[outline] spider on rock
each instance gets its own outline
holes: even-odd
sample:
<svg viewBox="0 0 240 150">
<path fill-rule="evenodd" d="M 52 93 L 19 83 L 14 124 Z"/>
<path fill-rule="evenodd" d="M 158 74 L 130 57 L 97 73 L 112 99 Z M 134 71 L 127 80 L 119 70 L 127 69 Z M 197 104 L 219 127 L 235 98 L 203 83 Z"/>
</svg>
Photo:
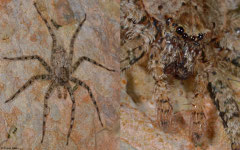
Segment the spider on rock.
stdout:
<svg viewBox="0 0 240 150">
<path fill-rule="evenodd" d="M 37 75 L 32 77 L 14 94 L 7 100 L 4 102 L 7 103 L 13 100 L 22 92 L 28 87 L 32 85 L 36 81 L 42 80 L 46 80 L 51 82 L 45 94 L 44 101 L 43 121 L 42 132 L 42 137 L 41 142 L 42 144 L 45 136 L 46 118 L 48 114 L 48 100 L 51 94 L 56 87 L 57 89 L 59 99 L 62 96 L 58 87 L 63 86 L 65 90 L 69 93 L 72 103 L 70 126 L 68 131 L 67 138 L 67 145 L 68 145 L 75 118 L 74 113 L 75 115 L 76 104 L 75 102 L 74 91 L 80 86 L 87 90 L 94 105 L 96 109 L 98 114 L 98 118 L 102 127 L 103 125 L 102 120 L 100 115 L 99 108 L 91 90 L 89 86 L 85 83 L 79 79 L 72 76 L 72 75 L 77 69 L 82 62 L 86 61 L 98 66 L 108 71 L 115 72 L 115 70 L 107 68 L 94 60 L 89 58 L 85 56 L 80 57 L 75 63 L 73 63 L 74 43 L 79 32 L 82 26 L 86 20 L 86 13 L 84 19 L 80 22 L 71 39 L 69 50 L 70 50 L 68 54 L 61 44 L 57 42 L 55 34 L 48 21 L 44 18 L 42 14 L 39 10 L 36 3 L 34 3 L 34 7 L 36 8 L 37 12 L 47 27 L 49 33 L 50 33 L 52 40 L 51 61 L 50 65 L 43 59 L 39 56 L 35 55 L 31 56 L 25 56 L 10 58 L 5 56 L 3 59 L 12 61 L 29 60 L 38 60 L 48 73 L 49 74 L 45 74 Z M 70 82 L 75 84 L 74 88 L 71 87 Z M 65 99 L 67 95 L 65 93 L 64 97 Z"/>
<path fill-rule="evenodd" d="M 200 125 L 203 129 L 207 121 L 203 108 L 200 104 L 204 104 L 207 95 L 213 104 L 217 109 L 220 117 L 231 142 L 233 150 L 240 148 L 240 113 L 236 98 L 233 91 L 223 75 L 227 73 L 234 74 L 227 69 L 233 66 L 234 70 L 238 70 L 238 63 L 236 63 L 239 53 L 233 48 L 231 50 L 226 47 L 227 36 L 234 31 L 229 24 L 232 22 L 231 17 L 239 21 L 239 15 L 234 14 L 237 10 L 232 10 L 227 13 L 223 11 L 221 15 L 217 13 L 222 5 L 219 3 L 209 1 L 205 2 L 197 0 L 174 0 L 170 1 L 166 0 L 155 0 L 151 1 L 143 0 L 123 0 L 121 3 L 121 46 L 122 51 L 125 55 L 121 62 L 121 70 L 124 71 L 131 67 L 144 57 L 147 62 L 146 68 L 155 82 L 152 98 L 157 108 L 157 119 L 158 123 L 161 128 L 167 128 L 172 125 L 172 120 L 174 115 L 173 106 L 174 101 L 169 98 L 173 89 L 173 82 L 176 80 L 186 83 L 191 80 L 193 87 L 190 91 L 196 95 L 200 95 L 200 97 L 195 97 L 191 99 L 197 103 L 193 105 L 191 116 L 190 130 L 193 130 L 191 137 L 196 146 L 203 136 L 202 129 L 196 130 Z M 235 76 L 240 78 L 239 71 L 235 71 Z M 224 15 L 231 19 L 225 21 Z M 237 33 L 239 28 L 234 27 Z M 239 22 L 234 23 L 233 26 Z M 225 3 L 225 1 L 220 2 Z"/>
</svg>

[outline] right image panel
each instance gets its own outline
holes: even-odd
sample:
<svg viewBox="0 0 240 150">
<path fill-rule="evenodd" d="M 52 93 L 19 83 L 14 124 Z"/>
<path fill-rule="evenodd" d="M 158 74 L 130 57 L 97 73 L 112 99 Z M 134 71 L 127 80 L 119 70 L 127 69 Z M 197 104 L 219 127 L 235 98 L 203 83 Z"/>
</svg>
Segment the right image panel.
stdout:
<svg viewBox="0 0 240 150">
<path fill-rule="evenodd" d="M 211 150 L 240 150 L 240 113 L 239 109 L 240 105 L 240 0 L 121 0 L 120 6 L 121 44 L 120 60 L 121 66 L 121 84 L 122 88 L 121 97 L 121 150 Z"/>
</svg>

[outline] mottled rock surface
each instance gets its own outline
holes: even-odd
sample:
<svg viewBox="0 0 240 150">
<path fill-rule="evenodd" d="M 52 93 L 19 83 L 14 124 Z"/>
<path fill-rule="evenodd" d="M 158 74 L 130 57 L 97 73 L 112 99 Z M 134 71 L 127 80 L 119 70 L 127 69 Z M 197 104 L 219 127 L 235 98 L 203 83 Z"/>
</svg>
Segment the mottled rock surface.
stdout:
<svg viewBox="0 0 240 150">
<path fill-rule="evenodd" d="M 44 23 L 41 19 L 33 5 L 34 1 L 30 0 L 19 1 L 9 0 L 1 0 L 0 3 L 0 95 L 0 147 L 4 148 L 15 147 L 22 149 L 33 149 L 58 150 L 73 149 L 89 150 L 93 149 L 104 150 L 109 150 L 118 149 L 119 129 L 119 72 L 109 72 L 94 65 L 87 62 L 82 63 L 74 75 L 89 85 L 98 104 L 103 122 L 104 127 L 101 126 L 94 106 L 86 89 L 82 88 L 78 88 L 74 94 L 76 101 L 76 108 L 75 121 L 68 146 L 66 146 L 67 134 L 70 124 L 71 101 L 69 95 L 66 100 L 58 98 L 56 89 L 49 99 L 50 112 L 47 118 L 45 138 L 43 144 L 40 143 L 42 135 L 43 103 L 44 95 L 50 82 L 43 81 L 37 82 L 23 92 L 11 102 L 5 104 L 4 101 L 14 94 L 31 76 L 43 73 L 46 73 L 43 67 L 35 60 L 23 61 L 12 61 L 2 60 L 2 57 L 13 57 L 25 55 L 38 55 L 45 59 L 47 63 L 50 63 L 51 48 L 52 40 Z M 78 24 L 83 18 L 86 12 L 87 18 L 75 42 L 74 57 L 74 61 L 81 56 L 87 56 L 108 67 L 119 71 L 119 64 L 117 52 L 120 40 L 119 35 L 119 1 L 73 0 L 35 0 L 44 16 L 50 22 L 51 18 L 60 28 L 54 30 L 60 43 L 61 42 L 68 51 L 71 37 Z"/>
</svg>

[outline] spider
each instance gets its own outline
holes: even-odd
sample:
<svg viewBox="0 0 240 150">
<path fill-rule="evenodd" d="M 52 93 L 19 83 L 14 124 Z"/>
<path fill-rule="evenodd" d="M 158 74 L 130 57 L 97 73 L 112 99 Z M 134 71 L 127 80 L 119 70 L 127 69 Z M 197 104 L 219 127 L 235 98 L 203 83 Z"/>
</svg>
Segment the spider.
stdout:
<svg viewBox="0 0 240 150">
<path fill-rule="evenodd" d="M 121 70 L 124 71 L 131 67 L 144 57 L 147 62 L 147 70 L 155 81 L 153 96 L 153 100 L 157 105 L 157 120 L 160 127 L 164 129 L 171 126 L 174 113 L 172 105 L 172 100 L 168 97 L 171 93 L 173 81 L 178 80 L 185 82 L 192 80 L 196 88 L 191 91 L 196 95 L 206 95 L 210 93 L 212 102 L 216 107 L 223 124 L 232 144 L 232 149 L 238 149 L 240 146 L 240 113 L 239 108 L 231 88 L 222 76 L 223 72 L 227 71 L 230 65 L 235 65 L 235 70 L 239 64 L 238 57 L 232 55 L 239 54 L 234 50 L 230 50 L 222 46 L 220 42 L 224 42 L 225 39 L 221 39 L 223 34 L 228 33 L 229 29 L 225 30 L 222 26 L 221 17 L 217 12 L 219 8 L 214 8 L 219 5 L 195 0 L 191 1 L 187 0 L 174 0 L 170 1 L 164 0 L 155 0 L 151 1 L 139 0 L 123 0 L 121 4 L 122 5 L 121 18 L 121 22 L 122 52 L 127 49 L 128 53 L 127 57 L 123 57 L 122 66 Z M 202 107 L 198 105 L 205 99 L 201 96 L 197 101 L 192 110 L 190 127 L 192 139 L 196 145 L 201 140 L 202 132 L 207 120 Z M 123 64 L 126 61 L 130 61 L 127 65 Z M 221 19 L 214 20 L 216 17 Z M 232 10 L 228 15 L 234 12 Z M 218 24 L 212 21 L 220 22 Z M 224 63 L 224 67 L 220 66 Z M 236 74 L 237 78 L 240 75 Z"/>
<path fill-rule="evenodd" d="M 43 59 L 39 56 L 35 55 L 31 56 L 24 56 L 11 58 L 5 57 L 2 59 L 13 61 L 38 60 L 48 73 L 49 74 L 45 74 L 37 75 L 32 77 L 14 94 L 8 99 L 4 102 L 7 103 L 12 101 L 22 92 L 28 87 L 32 85 L 36 81 L 45 80 L 50 81 L 50 85 L 49 85 L 44 97 L 43 117 L 42 136 L 41 143 L 43 143 L 45 134 L 46 123 L 46 119 L 48 114 L 48 100 L 51 94 L 55 88 L 57 88 L 58 96 L 61 99 L 61 94 L 58 87 L 62 86 L 69 94 L 72 102 L 71 116 L 70 125 L 67 136 L 67 140 L 66 145 L 68 145 L 74 122 L 75 118 L 75 112 L 76 106 L 74 94 L 74 91 L 80 86 L 87 90 L 94 105 L 96 109 L 98 114 L 98 118 L 102 127 L 103 125 L 102 120 L 100 115 L 99 108 L 91 90 L 89 86 L 85 83 L 79 79 L 72 76 L 72 75 L 77 69 L 82 62 L 86 61 L 98 66 L 108 71 L 115 72 L 115 70 L 107 68 L 94 60 L 89 58 L 85 56 L 80 57 L 75 63 L 73 63 L 74 43 L 79 32 L 82 26 L 86 20 L 86 14 L 84 15 L 84 19 L 80 22 L 71 39 L 69 48 L 70 50 L 68 54 L 61 44 L 57 42 L 55 33 L 48 22 L 43 16 L 39 10 L 36 3 L 34 1 L 34 7 L 36 8 L 37 12 L 41 18 L 44 22 L 51 36 L 52 40 L 51 61 L 50 65 Z M 75 84 L 74 88 L 71 87 L 70 82 Z M 64 98 L 68 97 L 65 93 Z"/>
</svg>

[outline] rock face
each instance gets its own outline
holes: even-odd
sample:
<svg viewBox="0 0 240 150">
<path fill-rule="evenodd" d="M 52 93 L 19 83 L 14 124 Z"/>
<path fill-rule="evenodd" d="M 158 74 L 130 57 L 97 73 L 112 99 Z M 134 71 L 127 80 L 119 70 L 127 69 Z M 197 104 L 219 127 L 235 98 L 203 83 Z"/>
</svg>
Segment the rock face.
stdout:
<svg viewBox="0 0 240 150">
<path fill-rule="evenodd" d="M 239 150 L 240 127 L 239 123 L 240 69 L 239 53 L 240 42 L 240 0 L 234 0 L 123 0 L 111 0 L 5 0 L 0 0 L 0 149 L 73 150 L 130 150 L 190 150 L 194 149 L 215 150 Z M 89 86 L 98 106 L 103 126 L 101 125 L 96 108 L 86 87 L 73 88 L 76 105 L 74 123 L 68 145 L 66 145 L 71 119 L 72 102 L 69 94 L 64 98 L 66 91 L 63 87 L 54 90 L 48 100 L 48 107 L 44 106 L 44 100 L 50 81 L 37 81 L 18 95 L 10 102 L 4 103 L 33 76 L 47 73 L 46 68 L 36 60 L 15 61 L 5 59 L 16 57 L 37 55 L 50 65 L 53 40 L 46 25 L 34 6 L 34 1 L 42 15 L 48 22 L 56 35 L 57 44 L 62 46 L 66 51 L 70 52 L 71 39 L 79 24 L 86 14 L 86 20 L 75 39 L 74 48 L 73 62 L 77 61 L 79 57 L 86 56 L 107 67 L 117 71 L 112 72 L 88 62 L 83 62 L 72 76 L 78 78 Z M 41 144 L 44 108 L 47 115 L 44 141 Z M 67 56 L 59 55 L 57 63 L 64 63 L 62 58 Z M 120 75 L 120 61 L 124 60 L 121 64 L 125 71 Z M 65 76 L 70 72 L 61 67 Z M 76 86 L 71 82 L 71 88 Z M 191 56 L 187 51 L 192 51 Z M 164 49 L 166 53 L 161 53 Z"/>
<path fill-rule="evenodd" d="M 117 53 L 120 41 L 119 20 L 119 1 L 71 0 L 57 0 L 43 1 L 39 0 L 35 1 L 30 0 L 23 1 L 3 0 L 0 3 L 0 55 L 1 59 L 0 68 L 0 145 L 1 149 L 15 148 L 22 149 L 47 149 L 51 150 L 70 149 L 84 149 L 88 150 L 95 149 L 103 150 L 108 149 L 118 149 L 119 133 L 119 110 L 120 90 L 119 83 L 120 79 L 119 72 L 119 61 Z M 88 62 L 83 62 L 73 76 L 78 78 L 85 82 L 91 89 L 98 105 L 104 126 L 102 127 L 99 121 L 97 112 L 91 99 L 89 94 L 85 88 L 79 87 L 74 93 L 76 102 L 75 121 L 69 141 L 69 145 L 66 147 L 67 136 L 70 125 L 72 103 L 69 94 L 66 99 L 58 97 L 57 89 L 55 89 L 48 100 L 49 112 L 46 122 L 46 130 L 43 143 L 41 145 L 43 116 L 43 104 L 45 93 L 50 82 L 46 81 L 38 81 L 25 90 L 12 101 L 8 103 L 3 103 L 9 98 L 33 76 L 46 73 L 44 67 L 36 60 L 16 61 L 4 60 L 3 57 L 15 57 L 25 55 L 37 55 L 43 58 L 49 65 L 51 55 L 52 39 L 44 22 L 40 17 L 32 3 L 36 2 L 40 11 L 51 25 L 56 35 L 58 41 L 68 52 L 71 38 L 79 23 L 84 17 L 85 12 L 87 17 L 75 41 L 73 62 L 75 62 L 81 56 L 86 56 L 100 63 L 108 68 L 117 70 L 117 72 L 110 72 Z M 61 86 L 60 90 L 64 94 L 64 90 Z M 75 85 L 71 83 L 72 88 Z"/>
</svg>

